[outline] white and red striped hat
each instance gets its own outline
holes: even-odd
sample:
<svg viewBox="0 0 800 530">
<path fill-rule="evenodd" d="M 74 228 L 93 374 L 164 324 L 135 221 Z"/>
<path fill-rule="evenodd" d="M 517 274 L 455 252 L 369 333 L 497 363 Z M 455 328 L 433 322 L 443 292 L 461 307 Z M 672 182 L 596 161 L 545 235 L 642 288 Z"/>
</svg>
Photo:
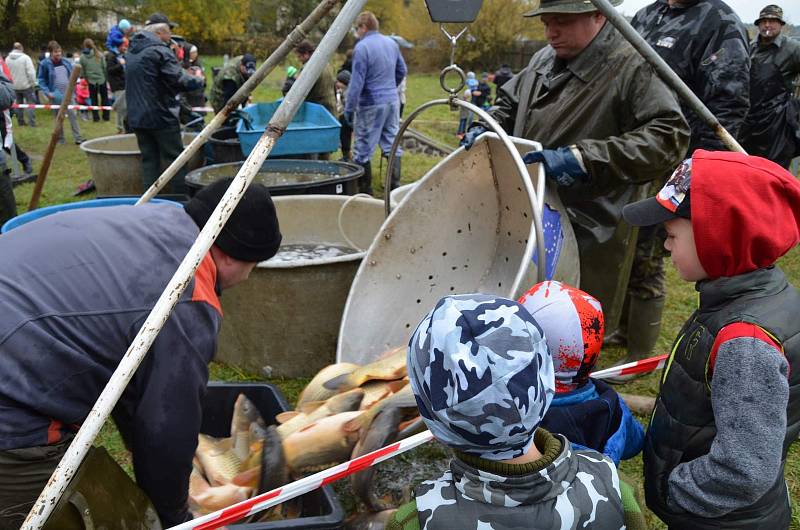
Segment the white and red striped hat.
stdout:
<svg viewBox="0 0 800 530">
<path fill-rule="evenodd" d="M 602 346 L 604 330 L 604 318 L 601 304 L 598 300 L 585 292 L 557 281 L 547 281 L 535 285 L 518 300 L 535 319 L 544 332 L 549 352 L 552 358 L 555 372 L 556 392 L 561 393 L 577 389 L 585 384 L 596 362 Z"/>
</svg>

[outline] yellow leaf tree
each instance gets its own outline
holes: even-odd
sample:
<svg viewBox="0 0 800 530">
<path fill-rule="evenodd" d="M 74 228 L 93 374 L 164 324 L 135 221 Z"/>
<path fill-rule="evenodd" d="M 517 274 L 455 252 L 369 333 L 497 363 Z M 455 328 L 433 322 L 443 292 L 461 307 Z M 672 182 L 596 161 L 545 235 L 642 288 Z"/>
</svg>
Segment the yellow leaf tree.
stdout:
<svg viewBox="0 0 800 530">
<path fill-rule="evenodd" d="M 148 4 L 151 12 L 157 11 L 163 13 L 180 25 L 173 31 L 190 41 L 199 42 L 220 42 L 226 39 L 239 36 L 244 33 L 247 16 L 242 15 L 250 12 L 250 0 L 150 0 Z"/>
</svg>

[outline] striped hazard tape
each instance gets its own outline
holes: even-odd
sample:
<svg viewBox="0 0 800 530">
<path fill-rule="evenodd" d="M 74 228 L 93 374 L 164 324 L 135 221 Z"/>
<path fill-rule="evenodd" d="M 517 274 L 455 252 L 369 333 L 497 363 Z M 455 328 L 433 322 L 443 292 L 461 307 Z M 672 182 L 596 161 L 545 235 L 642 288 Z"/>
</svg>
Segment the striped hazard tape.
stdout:
<svg viewBox="0 0 800 530">
<path fill-rule="evenodd" d="M 59 109 L 61 105 L 53 104 L 18 104 L 14 103 L 11 108 L 20 109 L 32 109 L 55 110 Z M 75 110 L 114 110 L 112 106 L 75 105 L 68 105 L 68 109 Z M 195 112 L 213 112 L 213 108 L 209 107 L 192 107 L 191 110 Z"/>
<path fill-rule="evenodd" d="M 428 430 L 357 458 L 322 471 L 215 512 L 197 518 L 173 527 L 168 530 L 212 530 L 247 517 L 329 484 L 396 456 L 432 440 L 433 436 Z M 598 371 L 590 375 L 594 378 L 602 379 L 624 375 L 646 373 L 663 367 L 668 355 L 658 356 Z"/>
</svg>

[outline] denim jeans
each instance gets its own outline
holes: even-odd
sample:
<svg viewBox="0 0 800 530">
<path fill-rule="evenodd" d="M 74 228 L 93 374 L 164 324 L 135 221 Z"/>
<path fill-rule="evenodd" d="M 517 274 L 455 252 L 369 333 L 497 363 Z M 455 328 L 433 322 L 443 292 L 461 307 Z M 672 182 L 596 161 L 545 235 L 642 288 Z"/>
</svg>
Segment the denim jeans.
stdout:
<svg viewBox="0 0 800 530">
<path fill-rule="evenodd" d="M 355 117 L 354 132 L 355 137 L 353 159 L 357 164 L 364 164 L 370 161 L 372 153 L 378 144 L 383 154 L 388 154 L 399 130 L 399 102 L 357 108 Z M 402 147 L 397 150 L 397 156 L 402 156 Z"/>
</svg>

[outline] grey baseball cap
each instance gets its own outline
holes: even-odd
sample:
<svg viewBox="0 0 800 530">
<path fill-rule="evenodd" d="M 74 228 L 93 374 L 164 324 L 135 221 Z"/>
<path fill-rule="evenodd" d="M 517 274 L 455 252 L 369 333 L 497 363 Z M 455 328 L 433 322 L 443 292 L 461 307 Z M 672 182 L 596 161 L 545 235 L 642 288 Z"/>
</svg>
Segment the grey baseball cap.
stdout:
<svg viewBox="0 0 800 530">
<path fill-rule="evenodd" d="M 539 6 L 535 9 L 522 15 L 526 17 L 533 17 L 545 14 L 575 14 L 592 12 L 598 10 L 590 0 L 541 0 Z M 609 0 L 612 5 L 617 6 L 621 4 L 623 0 Z"/>
</svg>

